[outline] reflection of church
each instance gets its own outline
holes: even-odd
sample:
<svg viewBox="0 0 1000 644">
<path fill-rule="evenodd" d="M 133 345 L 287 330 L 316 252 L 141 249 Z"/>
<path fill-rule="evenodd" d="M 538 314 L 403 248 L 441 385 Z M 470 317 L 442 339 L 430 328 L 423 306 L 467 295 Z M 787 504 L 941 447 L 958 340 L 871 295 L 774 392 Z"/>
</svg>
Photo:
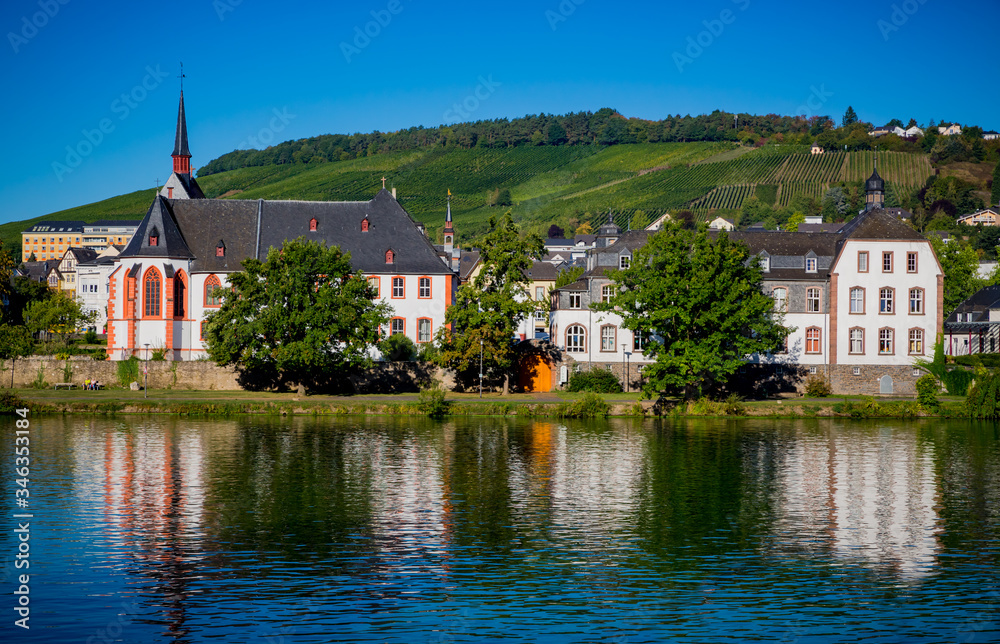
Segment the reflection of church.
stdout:
<svg viewBox="0 0 1000 644">
<path fill-rule="evenodd" d="M 916 432 L 885 429 L 864 433 L 857 431 L 841 433 L 832 428 L 826 436 L 800 434 L 785 458 L 779 485 L 776 533 L 784 535 L 788 545 L 827 549 L 837 556 L 887 566 L 904 578 L 917 578 L 931 573 L 940 550 L 937 506 L 940 494 L 935 470 L 933 444 L 919 441 Z"/>
</svg>

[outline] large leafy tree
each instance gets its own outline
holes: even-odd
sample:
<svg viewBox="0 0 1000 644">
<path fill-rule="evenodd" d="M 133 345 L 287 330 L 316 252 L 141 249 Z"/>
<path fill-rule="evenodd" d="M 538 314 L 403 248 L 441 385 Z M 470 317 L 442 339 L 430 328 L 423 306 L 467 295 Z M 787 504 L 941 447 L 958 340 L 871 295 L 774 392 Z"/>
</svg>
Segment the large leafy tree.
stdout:
<svg viewBox="0 0 1000 644">
<path fill-rule="evenodd" d="M 0 360 L 11 360 L 11 389 L 14 385 L 14 369 L 17 359 L 31 355 L 34 345 L 30 333 L 26 327 L 1 324 L 0 329 Z"/>
<path fill-rule="evenodd" d="M 775 351 L 781 347 L 788 333 L 773 313 L 773 300 L 762 291 L 763 273 L 755 257 L 751 258 L 745 245 L 732 241 L 725 232 L 713 240 L 703 226 L 697 231 L 682 228 L 672 221 L 659 232 L 649 237 L 648 243 L 636 252 L 629 268 L 612 274 L 618 289 L 609 302 L 594 305 L 594 309 L 618 313 L 623 319 L 622 326 L 651 339 L 644 352 L 655 361 L 643 370 L 643 393 L 648 397 L 662 393 L 681 393 L 688 399 L 697 397 L 724 383 L 746 360 L 749 355 Z"/>
<path fill-rule="evenodd" d="M 257 389 L 281 389 L 298 386 L 313 390 L 343 385 L 348 370 L 371 366 L 370 349 L 377 344 L 381 327 L 388 323 L 390 308 L 384 303 L 375 303 L 377 293 L 364 276 L 352 270 L 349 256 L 338 248 L 300 239 L 286 242 L 281 250 L 271 248 L 264 262 L 251 257 L 242 263 L 243 271 L 230 275 L 231 290 L 224 290 L 221 309 L 209 316 L 205 334 L 211 358 L 221 365 L 235 365 L 244 386 Z"/>
<path fill-rule="evenodd" d="M 23 313 L 25 323 L 30 331 L 34 334 L 53 334 L 59 336 L 68 344 L 70 334 L 77 332 L 80 328 L 92 324 L 96 316 L 96 312 L 85 312 L 79 301 L 71 297 L 62 291 L 54 291 L 49 298 L 29 302 Z"/>
<path fill-rule="evenodd" d="M 528 289 L 529 281 L 525 274 L 534 260 L 543 257 L 545 250 L 541 238 L 533 233 L 522 237 L 508 210 L 504 216 L 490 218 L 488 233 L 479 241 L 482 269 L 472 282 L 459 288 L 454 305 L 447 310 L 446 319 L 450 326 L 440 332 L 439 341 L 442 348 L 437 362 L 457 371 L 469 385 L 477 377 L 481 356 L 485 376 L 492 382 L 503 381 L 506 393 L 515 361 L 514 339 L 519 323 L 539 307 L 540 303 L 532 301 Z"/>
<path fill-rule="evenodd" d="M 5 248 L 2 240 L 0 240 L 0 320 L 5 320 L 7 307 L 10 307 L 13 293 L 12 282 L 12 274 L 15 268 L 15 260 Z"/>
<path fill-rule="evenodd" d="M 941 265 L 944 275 L 944 311 L 946 316 L 952 312 L 966 299 L 988 284 L 988 280 L 978 277 L 979 260 L 976 252 L 965 240 L 957 239 L 944 243 L 937 235 L 931 235 L 929 239 Z"/>
</svg>

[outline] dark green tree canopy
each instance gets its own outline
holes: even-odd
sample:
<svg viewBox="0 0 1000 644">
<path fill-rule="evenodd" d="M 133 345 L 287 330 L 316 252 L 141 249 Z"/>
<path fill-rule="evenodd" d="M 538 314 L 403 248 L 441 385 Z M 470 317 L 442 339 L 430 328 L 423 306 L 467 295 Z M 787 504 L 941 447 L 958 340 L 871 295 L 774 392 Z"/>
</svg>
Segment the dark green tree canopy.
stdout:
<svg viewBox="0 0 1000 644">
<path fill-rule="evenodd" d="M 848 107 L 843 116 L 841 126 L 844 127 L 850 126 L 858 121 L 858 117 L 855 111 L 852 106 L 848 106 Z"/>
<path fill-rule="evenodd" d="M 534 311 L 548 304 L 533 301 L 528 290 L 529 280 L 525 274 L 535 259 L 540 259 L 545 253 L 542 239 L 533 233 L 523 238 L 509 211 L 504 216 L 490 218 L 489 231 L 479 242 L 482 268 L 472 283 L 462 286 L 457 292 L 455 302 L 448 310 L 445 318 L 452 328 L 439 331 L 440 353 L 438 357 L 439 364 L 456 370 L 468 386 L 477 375 L 481 355 L 485 377 L 494 382 L 502 380 L 506 387 L 515 364 L 514 341 L 519 323 Z"/>
<path fill-rule="evenodd" d="M 751 258 L 745 245 L 732 241 L 725 232 L 713 240 L 704 227 L 694 231 L 671 222 L 659 232 L 649 237 L 647 244 L 636 252 L 629 268 L 612 274 L 618 288 L 610 301 L 594 305 L 594 309 L 617 313 L 623 318 L 622 326 L 651 339 L 644 352 L 656 362 L 644 368 L 643 394 L 681 393 L 688 399 L 713 391 L 723 385 L 751 355 L 772 352 L 780 348 L 789 332 L 773 314 L 773 300 L 762 291 L 763 274 L 756 258 Z"/>
<path fill-rule="evenodd" d="M 362 274 L 352 271 L 349 253 L 302 238 L 286 242 L 281 250 L 271 249 L 263 262 L 253 258 L 243 261 L 243 271 L 229 275 L 231 290 L 224 290 L 222 308 L 209 316 L 205 335 L 210 356 L 220 365 L 233 365 L 239 372 L 242 383 L 250 388 L 282 389 L 296 384 L 314 390 L 342 388 L 349 370 L 371 366 L 370 350 L 377 345 L 382 327 L 388 323 L 390 308 L 384 303 L 375 303 L 376 291 Z"/>
</svg>

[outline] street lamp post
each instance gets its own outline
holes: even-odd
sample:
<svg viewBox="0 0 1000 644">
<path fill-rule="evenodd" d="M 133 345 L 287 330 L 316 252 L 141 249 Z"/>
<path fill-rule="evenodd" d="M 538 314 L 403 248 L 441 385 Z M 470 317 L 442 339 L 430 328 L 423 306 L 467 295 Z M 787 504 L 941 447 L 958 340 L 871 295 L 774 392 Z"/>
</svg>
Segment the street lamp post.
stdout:
<svg viewBox="0 0 1000 644">
<path fill-rule="evenodd" d="M 484 341 L 481 336 L 480 343 L 481 347 L 480 358 L 479 386 L 479 397 L 482 398 L 483 374 L 483 359 Z"/>
<path fill-rule="evenodd" d="M 625 393 L 630 393 L 629 360 L 631 353 L 626 350 L 626 343 L 622 343 L 623 354 L 625 363 L 625 376 L 624 380 L 625 384 Z"/>
<path fill-rule="evenodd" d="M 149 343 L 144 343 L 145 351 L 146 353 L 144 367 L 144 398 L 148 398 L 148 359 L 149 355 L 148 351 Z"/>
</svg>

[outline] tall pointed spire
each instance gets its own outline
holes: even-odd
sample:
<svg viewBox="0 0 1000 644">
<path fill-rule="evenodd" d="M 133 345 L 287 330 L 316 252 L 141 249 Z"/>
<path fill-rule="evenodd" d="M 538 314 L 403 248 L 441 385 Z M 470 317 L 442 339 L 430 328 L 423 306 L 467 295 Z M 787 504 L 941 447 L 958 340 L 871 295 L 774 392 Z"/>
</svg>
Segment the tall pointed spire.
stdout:
<svg viewBox="0 0 1000 644">
<path fill-rule="evenodd" d="M 454 233 L 452 216 L 450 204 L 451 200 L 451 193 L 449 188 L 448 193 L 446 219 L 443 231 L 444 243 L 444 249 L 446 253 L 451 254 L 454 248 Z"/>
<path fill-rule="evenodd" d="M 191 174 L 191 169 L 190 162 L 191 154 L 188 145 L 188 141 L 184 101 L 183 90 L 181 90 L 178 112 L 175 141 L 175 147 L 172 154 L 173 162 L 173 171 L 178 174 Z"/>
</svg>

